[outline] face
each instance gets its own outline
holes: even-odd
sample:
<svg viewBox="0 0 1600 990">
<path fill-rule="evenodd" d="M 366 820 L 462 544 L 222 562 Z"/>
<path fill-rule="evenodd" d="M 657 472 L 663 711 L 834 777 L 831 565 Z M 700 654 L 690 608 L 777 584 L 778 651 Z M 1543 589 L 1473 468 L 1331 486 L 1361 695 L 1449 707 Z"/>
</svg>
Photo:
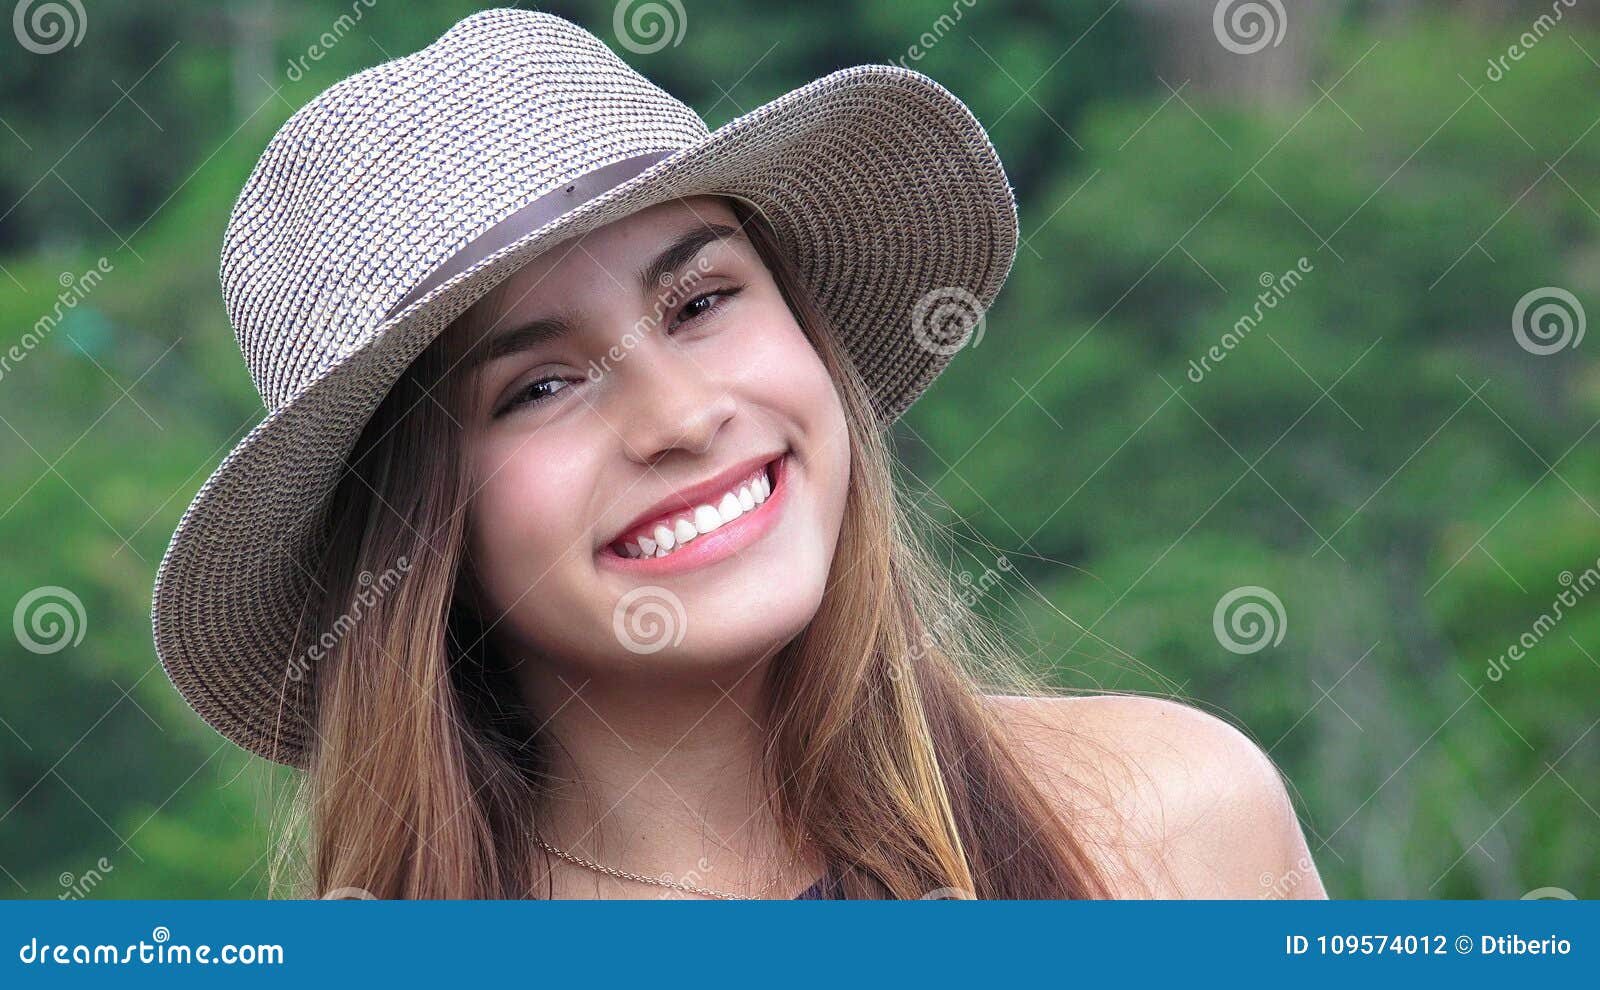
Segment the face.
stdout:
<svg viewBox="0 0 1600 990">
<path fill-rule="evenodd" d="M 469 507 L 469 551 L 494 641 L 526 679 L 528 667 L 569 678 L 678 678 L 726 673 L 775 650 L 800 632 L 820 604 L 840 528 L 850 465 L 844 413 L 832 380 L 731 209 L 720 199 L 694 198 L 657 205 L 545 252 L 485 300 L 474 339 L 463 368 L 476 375 L 466 436 L 473 486 Z"/>
</svg>

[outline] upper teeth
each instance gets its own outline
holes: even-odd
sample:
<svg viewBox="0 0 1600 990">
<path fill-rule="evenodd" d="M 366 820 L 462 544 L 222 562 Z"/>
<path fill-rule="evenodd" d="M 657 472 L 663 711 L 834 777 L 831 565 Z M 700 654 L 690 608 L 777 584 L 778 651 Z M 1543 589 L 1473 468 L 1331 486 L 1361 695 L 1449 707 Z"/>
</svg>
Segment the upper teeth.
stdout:
<svg viewBox="0 0 1600 990">
<path fill-rule="evenodd" d="M 624 555 L 630 557 L 663 557 L 699 536 L 732 521 L 766 500 L 772 491 L 765 467 L 714 501 L 696 506 L 692 511 L 683 511 L 658 521 L 630 535 L 622 544 Z"/>
</svg>

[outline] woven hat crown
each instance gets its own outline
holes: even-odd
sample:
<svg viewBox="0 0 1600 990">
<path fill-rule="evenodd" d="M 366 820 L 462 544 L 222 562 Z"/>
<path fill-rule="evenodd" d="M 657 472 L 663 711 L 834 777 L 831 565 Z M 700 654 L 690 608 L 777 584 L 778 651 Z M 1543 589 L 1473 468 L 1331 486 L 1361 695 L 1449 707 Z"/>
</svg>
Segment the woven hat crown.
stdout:
<svg viewBox="0 0 1600 990">
<path fill-rule="evenodd" d="M 276 410 L 332 365 L 366 343 L 408 291 L 459 249 L 525 204 L 598 167 L 638 155 L 679 150 L 705 137 L 708 128 L 694 111 L 631 68 L 593 34 L 558 17 L 520 10 L 490 10 L 471 15 L 422 50 L 360 72 L 332 86 L 293 115 L 274 136 L 240 194 L 225 232 L 220 273 L 227 312 L 256 388 L 269 408 Z"/>
</svg>

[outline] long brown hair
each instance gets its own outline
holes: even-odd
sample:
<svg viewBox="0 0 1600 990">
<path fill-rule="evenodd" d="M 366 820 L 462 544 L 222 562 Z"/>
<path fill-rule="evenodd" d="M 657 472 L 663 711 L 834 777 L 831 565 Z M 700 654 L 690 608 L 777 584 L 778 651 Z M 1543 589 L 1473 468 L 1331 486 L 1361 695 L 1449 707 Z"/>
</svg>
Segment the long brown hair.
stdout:
<svg viewBox="0 0 1600 990">
<path fill-rule="evenodd" d="M 382 898 L 517 898 L 539 896 L 549 865 L 527 838 L 549 784 L 546 740 L 470 604 L 471 565 L 465 556 L 467 476 L 457 419 L 468 394 L 467 375 L 450 374 L 472 334 L 446 331 L 412 364 L 365 428 L 331 506 L 327 547 L 318 579 L 327 595 L 303 627 L 296 656 L 326 628 L 347 629 L 314 670 L 315 732 L 310 763 L 271 876 L 294 866 L 302 897 L 352 889 Z M 949 889 L 982 898 L 1081 898 L 1107 895 L 1105 879 L 1073 828 L 1029 777 L 983 692 L 998 685 L 1020 694 L 1040 692 L 1000 636 L 969 609 L 970 591 L 917 535 L 932 531 L 931 520 L 897 492 L 891 449 L 866 387 L 773 231 L 758 211 L 728 200 L 836 384 L 847 419 L 851 469 L 844 517 L 826 590 L 813 621 L 770 660 L 765 673 L 770 722 L 765 765 L 781 827 L 790 841 L 819 851 L 846 897 L 914 898 Z M 408 565 L 375 596 L 373 576 L 393 572 L 397 561 Z M 360 622 L 350 623 L 351 601 L 362 595 Z"/>
</svg>

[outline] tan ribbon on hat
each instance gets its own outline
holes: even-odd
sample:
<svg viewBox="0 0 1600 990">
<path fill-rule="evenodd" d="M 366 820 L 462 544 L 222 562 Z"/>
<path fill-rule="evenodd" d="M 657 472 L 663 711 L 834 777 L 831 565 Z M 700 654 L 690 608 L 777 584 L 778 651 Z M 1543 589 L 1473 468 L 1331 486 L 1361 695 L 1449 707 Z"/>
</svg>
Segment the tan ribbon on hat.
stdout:
<svg viewBox="0 0 1600 990">
<path fill-rule="evenodd" d="M 447 259 L 388 312 L 390 318 L 434 288 L 523 236 L 555 220 L 595 197 L 640 174 L 651 166 L 669 156 L 673 152 L 653 152 L 627 158 L 599 167 L 536 199 L 493 226 Z"/>
</svg>

